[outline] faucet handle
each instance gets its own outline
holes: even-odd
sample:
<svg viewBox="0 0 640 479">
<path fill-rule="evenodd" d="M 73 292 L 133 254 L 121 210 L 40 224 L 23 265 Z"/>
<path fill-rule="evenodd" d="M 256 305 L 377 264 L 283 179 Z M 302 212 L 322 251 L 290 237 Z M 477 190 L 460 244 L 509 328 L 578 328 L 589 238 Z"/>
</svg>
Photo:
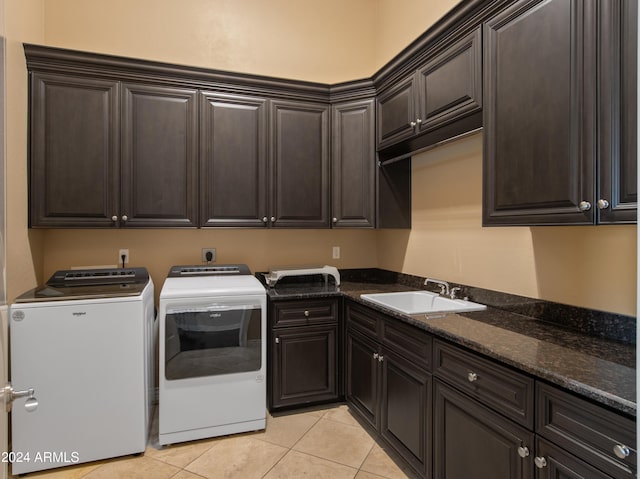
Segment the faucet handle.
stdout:
<svg viewBox="0 0 640 479">
<path fill-rule="evenodd" d="M 462 292 L 462 288 L 458 287 L 453 287 L 450 291 L 450 298 L 453 299 L 458 299 L 457 296 L 458 292 Z"/>
</svg>

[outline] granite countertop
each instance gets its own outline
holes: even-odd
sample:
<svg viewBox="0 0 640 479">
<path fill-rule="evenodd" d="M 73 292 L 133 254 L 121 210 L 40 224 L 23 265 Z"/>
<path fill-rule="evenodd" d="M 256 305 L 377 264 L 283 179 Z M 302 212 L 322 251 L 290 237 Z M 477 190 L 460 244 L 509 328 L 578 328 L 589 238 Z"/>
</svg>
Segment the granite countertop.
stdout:
<svg viewBox="0 0 640 479">
<path fill-rule="evenodd" d="M 415 289 L 402 284 L 390 284 L 343 282 L 339 288 L 331 284 L 305 283 L 290 284 L 267 289 L 269 298 L 273 301 L 281 300 L 344 296 L 432 334 L 463 346 L 525 372 L 634 417 L 636 416 L 636 390 L 635 345 L 590 336 L 525 316 L 490 307 L 486 311 L 458 314 L 408 315 L 376 305 L 360 298 L 360 294 L 405 291 Z"/>
</svg>

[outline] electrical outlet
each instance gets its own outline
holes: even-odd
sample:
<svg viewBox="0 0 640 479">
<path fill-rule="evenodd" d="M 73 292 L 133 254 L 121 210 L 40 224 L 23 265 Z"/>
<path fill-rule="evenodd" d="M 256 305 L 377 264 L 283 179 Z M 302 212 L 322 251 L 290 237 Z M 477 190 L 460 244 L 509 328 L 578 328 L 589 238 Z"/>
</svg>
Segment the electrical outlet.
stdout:
<svg viewBox="0 0 640 479">
<path fill-rule="evenodd" d="M 202 248 L 202 256 L 201 258 L 203 263 L 214 262 L 216 261 L 216 249 L 214 248 Z M 211 259 L 210 262 L 207 258 L 207 253 L 211 253 Z"/>
<path fill-rule="evenodd" d="M 119 250 L 118 259 L 118 264 L 122 266 L 123 265 L 123 261 L 122 257 L 124 256 L 124 264 L 128 264 L 130 259 L 129 256 L 129 249 L 121 249 Z"/>
<path fill-rule="evenodd" d="M 341 255 L 340 248 L 340 246 L 334 246 L 333 249 L 332 254 L 332 258 L 335 259 L 340 259 Z"/>
</svg>

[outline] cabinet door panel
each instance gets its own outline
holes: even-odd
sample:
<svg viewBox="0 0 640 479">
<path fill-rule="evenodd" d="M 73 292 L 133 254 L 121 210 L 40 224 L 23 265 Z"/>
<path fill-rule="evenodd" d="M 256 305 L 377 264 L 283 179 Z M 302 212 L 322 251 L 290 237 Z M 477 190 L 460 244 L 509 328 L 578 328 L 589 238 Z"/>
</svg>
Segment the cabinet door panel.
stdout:
<svg viewBox="0 0 640 479">
<path fill-rule="evenodd" d="M 117 179 L 119 174 L 119 82 L 75 77 L 45 73 L 33 73 L 31 80 L 31 97 L 30 206 L 30 225 L 47 227 L 74 226 L 116 226 L 111 217 L 119 213 L 119 191 Z"/>
<path fill-rule="evenodd" d="M 352 331 L 347 331 L 346 357 L 346 380 L 347 384 L 346 399 L 361 415 L 367 421 L 377 429 L 379 414 L 378 394 L 379 384 L 378 376 L 379 362 L 373 355 L 377 352 L 377 345 Z"/>
<path fill-rule="evenodd" d="M 419 70 L 420 102 L 420 117 L 422 121 L 419 127 L 420 132 L 435 128 L 481 109 L 482 103 L 481 29 L 479 28 L 473 32 L 450 46 Z"/>
<path fill-rule="evenodd" d="M 272 227 L 303 227 L 316 228 L 329 227 L 329 174 L 330 170 L 329 157 L 329 109 L 327 105 L 299 102 L 272 101 L 271 105 L 272 171 L 273 178 L 271 215 L 275 218 Z"/>
<path fill-rule="evenodd" d="M 268 224 L 262 220 L 267 216 L 267 123 L 266 100 L 261 99 L 204 92 L 200 94 L 201 122 L 201 201 L 202 207 L 201 226 L 244 226 L 263 227 Z"/>
<path fill-rule="evenodd" d="M 522 458 L 518 455 L 517 448 L 523 446 L 533 452 L 534 438 L 532 433 L 501 416 L 485 408 L 471 399 L 436 380 L 434 386 L 434 477 L 441 479 L 531 479 L 533 475 L 533 455 Z"/>
<path fill-rule="evenodd" d="M 379 95 L 378 94 L 376 111 L 377 119 L 377 146 L 379 150 L 414 135 L 415 129 L 411 122 L 415 122 L 417 115 L 415 105 L 416 99 L 415 76 L 412 75 Z"/>
<path fill-rule="evenodd" d="M 375 174 L 376 158 L 374 148 L 374 100 L 365 100 L 333 106 L 333 128 L 332 185 L 332 222 L 334 227 L 373 227 L 375 219 Z"/>
<path fill-rule="evenodd" d="M 487 23 L 485 30 L 484 80 L 485 88 L 484 128 L 485 134 L 484 169 L 484 224 L 590 224 L 594 222 L 594 207 L 584 212 L 579 207 L 581 201 L 592 201 L 595 169 L 594 147 L 595 91 L 595 9 L 593 1 L 559 0 L 521 0 Z"/>
<path fill-rule="evenodd" d="M 431 376 L 423 370 L 415 367 L 409 362 L 386 350 L 383 352 L 382 371 L 382 391 L 381 434 L 408 463 L 420 474 L 424 476 L 431 470 L 430 461 L 431 444 L 429 440 L 431 431 Z"/>
<path fill-rule="evenodd" d="M 596 198 L 608 200 L 609 207 L 597 210 L 599 223 L 637 223 L 637 27 L 638 4 L 637 0 L 598 2 L 600 18 L 602 22 L 599 73 L 599 104 L 601 121 L 599 138 L 600 142 L 599 193 Z"/>
<path fill-rule="evenodd" d="M 569 454 L 553 444 L 537 436 L 536 441 L 536 457 L 543 458 L 546 464 L 543 468 L 537 468 L 536 479 L 611 479 L 611 477 Z"/>
<path fill-rule="evenodd" d="M 273 340 L 272 345 L 273 382 L 272 403 L 273 408 L 337 399 L 338 395 L 336 381 L 337 369 L 337 350 L 336 346 L 337 326 L 328 327 L 286 328 L 272 331 Z"/>
<path fill-rule="evenodd" d="M 176 226 L 197 227 L 197 116 L 196 91 L 147 85 L 125 84 L 123 88 L 123 151 L 121 181 L 122 185 L 122 199 L 121 216 L 129 219 L 121 222 L 121 226 Z"/>
</svg>

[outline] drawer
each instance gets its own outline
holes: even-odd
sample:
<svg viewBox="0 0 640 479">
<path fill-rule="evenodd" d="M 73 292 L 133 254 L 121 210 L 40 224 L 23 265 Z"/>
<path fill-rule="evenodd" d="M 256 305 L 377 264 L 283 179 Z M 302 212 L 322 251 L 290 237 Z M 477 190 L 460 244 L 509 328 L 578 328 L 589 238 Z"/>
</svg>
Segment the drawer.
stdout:
<svg viewBox="0 0 640 479">
<path fill-rule="evenodd" d="M 534 382 L 532 378 L 470 352 L 441 341 L 437 340 L 434 343 L 434 374 L 498 412 L 529 429 L 533 429 L 534 415 Z"/>
<path fill-rule="evenodd" d="M 320 299 L 314 300 L 278 301 L 272 303 L 273 313 L 272 318 L 272 327 L 286 327 L 302 325 L 333 323 L 338 321 L 338 299 Z"/>
<path fill-rule="evenodd" d="M 537 413 L 536 432 L 541 436 L 558 445 L 585 461 L 615 478 L 633 478 L 637 465 L 637 452 L 635 448 L 636 436 L 636 426 L 635 421 L 549 385 L 538 381 L 536 388 Z M 616 456 L 615 450 L 620 450 L 621 446 L 628 448 L 629 455 L 623 459 Z"/>
<path fill-rule="evenodd" d="M 378 332 L 382 326 L 383 317 L 370 309 L 349 301 L 346 304 L 346 322 L 347 328 L 355 330 L 363 334 L 372 339 L 377 340 L 378 336 Z"/>
<path fill-rule="evenodd" d="M 397 320 L 387 320 L 383 321 L 382 336 L 382 345 L 392 350 L 430 372 L 432 368 L 432 337 L 427 333 Z"/>
</svg>

